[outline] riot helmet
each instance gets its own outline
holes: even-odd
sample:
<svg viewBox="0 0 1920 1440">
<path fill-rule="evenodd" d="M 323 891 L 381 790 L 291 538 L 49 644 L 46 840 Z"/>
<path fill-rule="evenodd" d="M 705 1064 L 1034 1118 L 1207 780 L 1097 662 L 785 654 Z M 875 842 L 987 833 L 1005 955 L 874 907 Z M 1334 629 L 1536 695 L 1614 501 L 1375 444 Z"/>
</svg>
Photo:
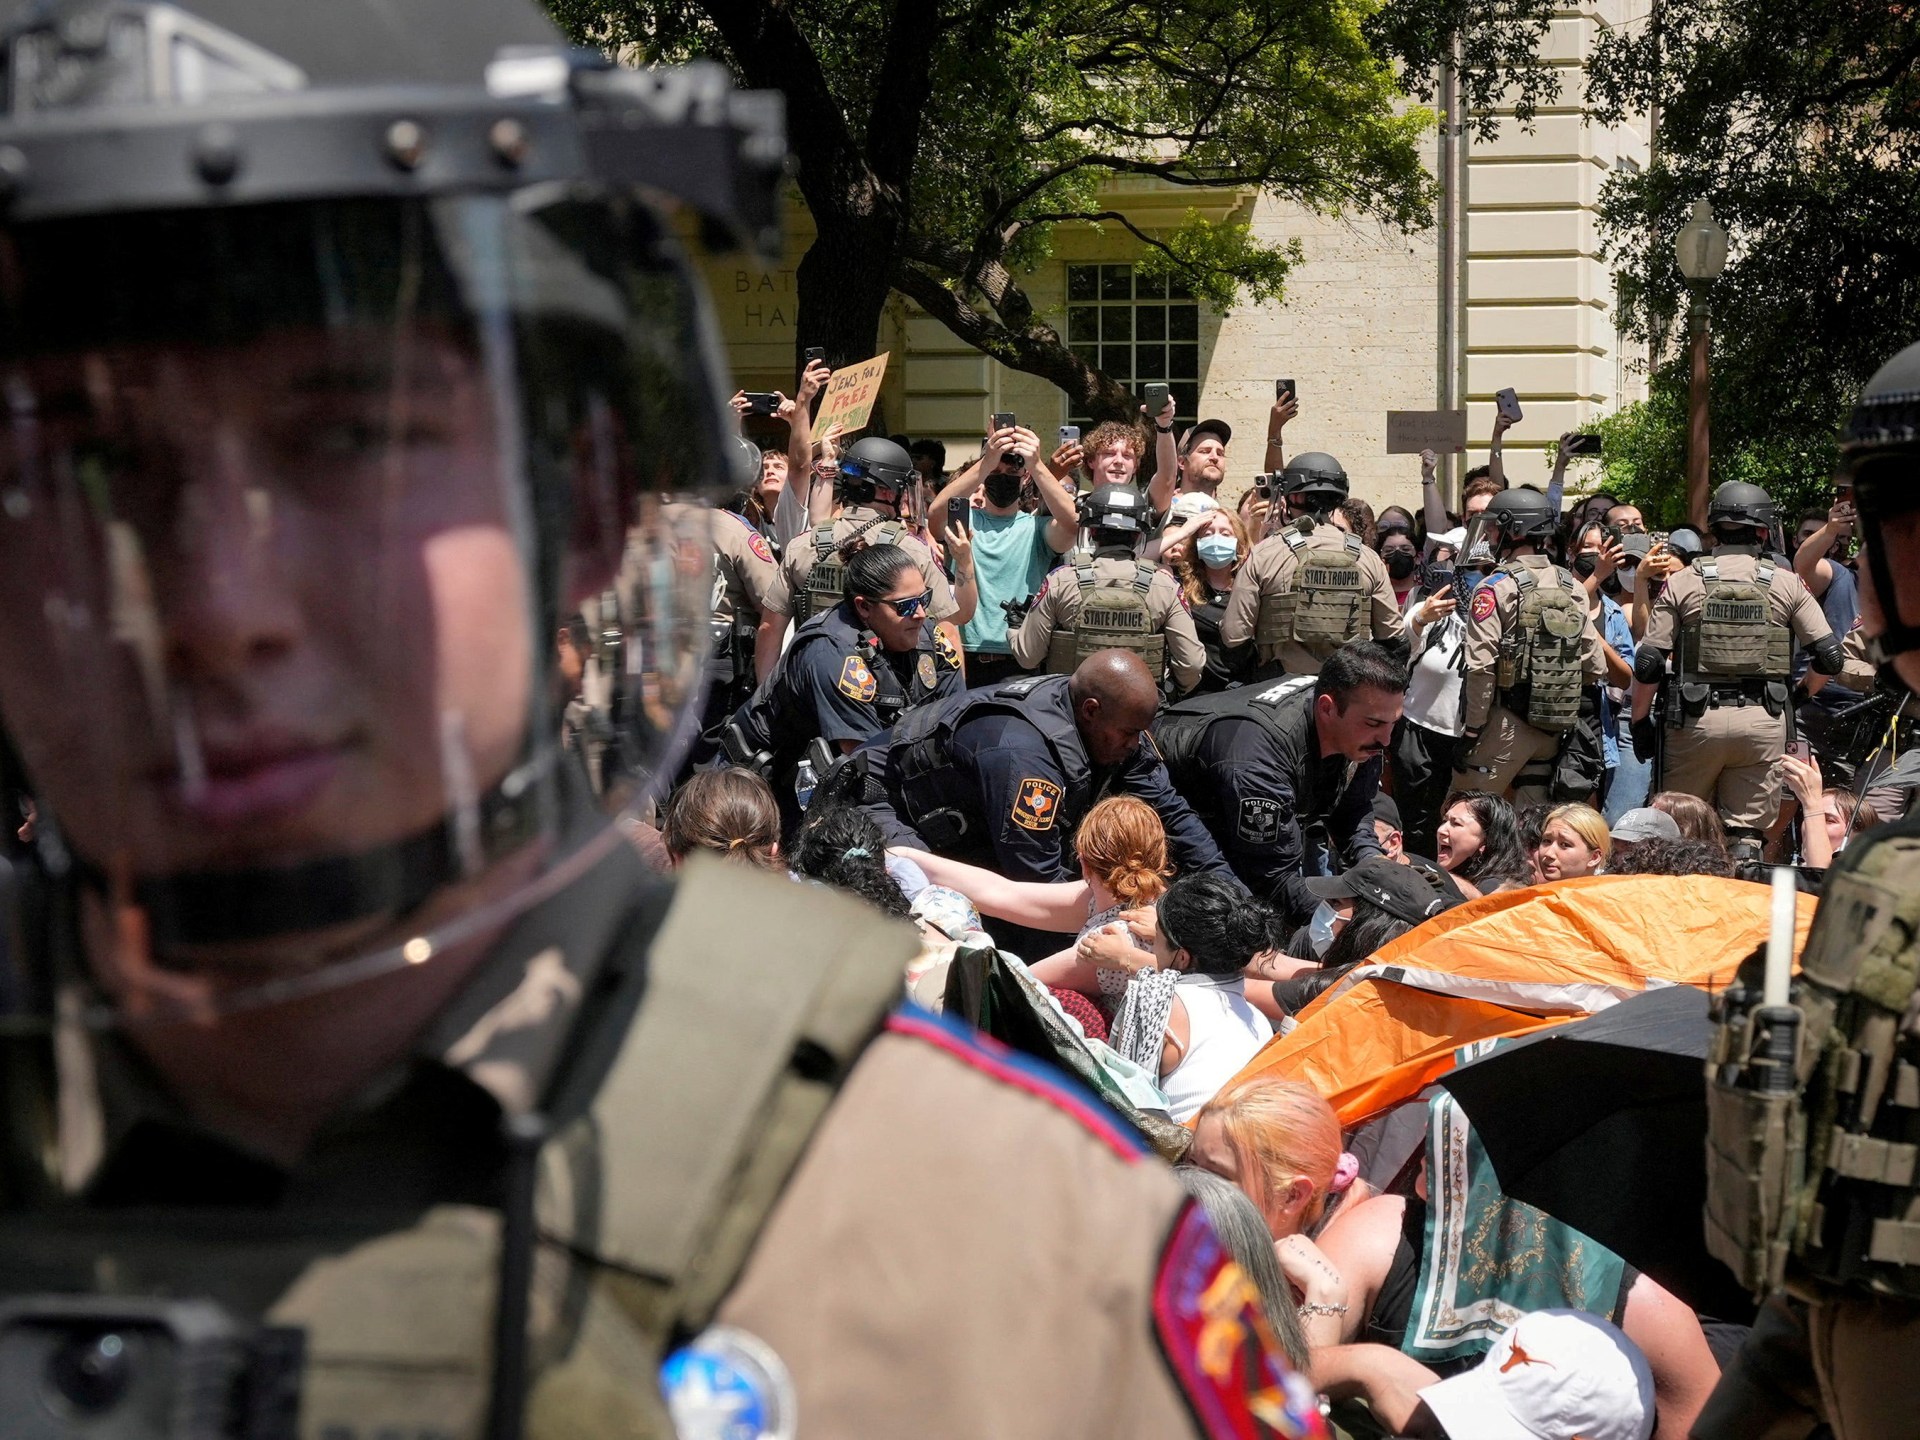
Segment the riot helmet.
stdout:
<svg viewBox="0 0 1920 1440">
<path fill-rule="evenodd" d="M 1144 522 L 1147 511 L 1146 501 L 1137 488 L 1126 485 L 1109 484 L 1097 487 L 1080 499 L 1079 510 L 1082 532 L 1087 544 L 1095 548 L 1123 546 L 1130 548 L 1137 546 L 1144 536 Z"/>
<path fill-rule="evenodd" d="M 15 804 L 33 804 L 33 870 L 76 904 L 45 907 L 120 937 L 105 1021 L 165 1021 L 275 1003 L 431 961 L 468 936 L 487 935 L 624 841 L 563 750 L 553 634 L 586 611 L 620 685 L 616 715 L 634 804 L 697 728 L 710 637 L 711 501 L 739 479 L 740 451 L 698 286 L 670 208 L 760 241 L 775 234 L 783 140 L 777 99 L 736 94 L 718 66 L 640 73 L 568 47 L 529 0 L 108 2 L 15 6 L 6 29 L 0 189 L 0 528 L 6 535 L 0 705 Z"/>
<path fill-rule="evenodd" d="M 1322 452 L 1306 452 L 1291 460 L 1280 473 L 1280 493 L 1291 500 L 1296 498 L 1305 510 L 1317 516 L 1325 516 L 1347 498 L 1349 491 L 1349 478 L 1337 458 Z"/>
<path fill-rule="evenodd" d="M 1550 542 L 1558 525 L 1558 514 L 1548 497 L 1541 491 L 1522 486 L 1509 488 L 1494 495 L 1486 508 L 1469 522 L 1465 548 L 1470 552 L 1477 543 L 1485 542 L 1495 553 L 1503 554 L 1521 544 L 1539 546 Z"/>
<path fill-rule="evenodd" d="M 896 442 L 881 436 L 869 436 L 856 442 L 841 456 L 836 491 L 845 502 L 862 505 L 876 502 L 895 507 L 916 475 L 909 452 Z"/>
<path fill-rule="evenodd" d="M 1707 520 L 1709 529 L 1726 543 L 1747 544 L 1764 542 L 1779 519 L 1777 508 L 1771 496 L 1759 486 L 1739 481 L 1727 481 L 1716 488 L 1710 498 Z"/>
<path fill-rule="evenodd" d="M 1860 521 L 1860 533 L 1883 628 L 1872 642 L 1883 659 L 1920 650 L 1920 625 L 1902 617 L 1920 607 L 1910 566 L 1904 596 L 1888 551 L 1887 528 L 1920 508 L 1920 342 L 1904 348 L 1876 372 L 1867 383 L 1841 437 L 1839 482 L 1851 485 Z"/>
</svg>

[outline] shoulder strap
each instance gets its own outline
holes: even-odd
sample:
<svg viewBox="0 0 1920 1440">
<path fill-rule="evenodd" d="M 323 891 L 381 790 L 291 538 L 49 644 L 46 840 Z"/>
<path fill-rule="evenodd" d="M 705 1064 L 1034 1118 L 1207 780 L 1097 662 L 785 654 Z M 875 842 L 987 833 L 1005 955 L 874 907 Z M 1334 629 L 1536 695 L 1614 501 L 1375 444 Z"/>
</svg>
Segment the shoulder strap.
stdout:
<svg viewBox="0 0 1920 1440">
<path fill-rule="evenodd" d="M 1300 534 L 1296 529 L 1289 528 L 1280 532 L 1280 537 L 1293 552 L 1297 554 L 1305 548 L 1308 539 Z"/>
<path fill-rule="evenodd" d="M 1350 555 L 1357 557 L 1363 547 L 1360 537 L 1349 532 L 1344 539 L 1344 545 Z"/>
<path fill-rule="evenodd" d="M 1571 592 L 1576 583 L 1572 573 L 1564 567 L 1556 565 L 1554 571 L 1557 579 L 1563 591 Z M 1580 588 L 1584 591 L 1584 585 Z"/>
<path fill-rule="evenodd" d="M 1134 587 L 1141 596 L 1149 595 L 1153 583 L 1159 572 L 1158 567 L 1144 562 L 1136 562 L 1136 569 Z"/>
<path fill-rule="evenodd" d="M 1703 556 L 1696 559 L 1693 564 L 1705 583 L 1718 583 L 1717 561 L 1711 556 Z"/>
<path fill-rule="evenodd" d="M 906 963 L 918 946 L 912 931 L 830 890 L 696 855 L 686 869 L 649 957 L 646 995 L 588 1112 L 545 1148 L 538 1214 L 543 1234 L 624 1271 L 644 1298 L 649 1330 L 659 1336 L 702 1329 L 736 1278 L 771 1208 L 848 1070 L 900 994 Z"/>
<path fill-rule="evenodd" d="M 1758 584 L 1764 589 L 1770 589 L 1774 573 L 1774 567 L 1770 558 L 1762 558 L 1757 562 L 1756 575 Z"/>
<path fill-rule="evenodd" d="M 1094 585 L 1096 577 L 1091 563 L 1085 562 L 1074 565 L 1075 576 L 1079 589 L 1083 592 Z"/>
<path fill-rule="evenodd" d="M 1514 579 L 1522 598 L 1537 585 L 1537 580 L 1530 568 L 1523 565 L 1516 565 L 1510 569 L 1503 569 L 1503 573 Z"/>
</svg>

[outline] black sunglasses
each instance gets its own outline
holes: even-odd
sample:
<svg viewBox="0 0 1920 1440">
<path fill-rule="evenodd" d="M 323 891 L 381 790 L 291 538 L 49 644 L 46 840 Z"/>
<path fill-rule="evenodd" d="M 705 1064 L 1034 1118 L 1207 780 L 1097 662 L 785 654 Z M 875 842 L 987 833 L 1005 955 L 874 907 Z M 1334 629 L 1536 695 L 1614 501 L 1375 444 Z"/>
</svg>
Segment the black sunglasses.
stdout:
<svg viewBox="0 0 1920 1440">
<path fill-rule="evenodd" d="M 887 605 L 901 618 L 912 618 L 925 612 L 930 603 L 932 592 L 931 588 L 920 595 L 898 599 L 893 599 L 882 597 L 866 597 L 870 603 Z"/>
</svg>

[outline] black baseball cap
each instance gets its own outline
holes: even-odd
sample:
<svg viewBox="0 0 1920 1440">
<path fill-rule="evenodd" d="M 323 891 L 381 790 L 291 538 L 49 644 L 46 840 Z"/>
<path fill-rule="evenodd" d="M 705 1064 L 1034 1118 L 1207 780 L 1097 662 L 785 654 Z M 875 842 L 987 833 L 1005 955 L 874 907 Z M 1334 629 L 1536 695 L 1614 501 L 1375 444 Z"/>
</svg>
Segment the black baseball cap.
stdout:
<svg viewBox="0 0 1920 1440">
<path fill-rule="evenodd" d="M 1383 792 L 1377 792 L 1372 803 L 1372 819 L 1387 823 L 1392 830 L 1399 831 L 1403 829 L 1401 815 L 1396 802 L 1391 796 Z"/>
<path fill-rule="evenodd" d="M 1200 435 L 1210 433 L 1216 435 L 1221 441 L 1223 446 L 1230 445 L 1231 441 L 1232 431 L 1228 423 L 1219 419 L 1206 419 L 1198 422 L 1186 432 L 1182 438 L 1185 446 L 1190 447 Z"/>
<path fill-rule="evenodd" d="M 1365 900 L 1414 926 L 1463 902 L 1465 898 L 1449 879 L 1436 880 L 1428 873 L 1384 856 L 1373 856 L 1336 876 L 1308 878 L 1305 883 L 1310 893 L 1327 900 L 1350 899 Z"/>
</svg>

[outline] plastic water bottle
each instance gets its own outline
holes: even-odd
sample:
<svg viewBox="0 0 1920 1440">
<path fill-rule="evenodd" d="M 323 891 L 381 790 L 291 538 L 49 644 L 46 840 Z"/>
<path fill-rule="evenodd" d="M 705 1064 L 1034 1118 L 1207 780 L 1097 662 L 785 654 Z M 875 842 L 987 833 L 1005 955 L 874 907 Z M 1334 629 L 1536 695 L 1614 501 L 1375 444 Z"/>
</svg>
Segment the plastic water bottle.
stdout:
<svg viewBox="0 0 1920 1440">
<path fill-rule="evenodd" d="M 803 758 L 800 762 L 795 775 L 794 788 L 799 807 L 804 811 L 808 808 L 818 782 L 818 776 L 810 760 Z"/>
</svg>

